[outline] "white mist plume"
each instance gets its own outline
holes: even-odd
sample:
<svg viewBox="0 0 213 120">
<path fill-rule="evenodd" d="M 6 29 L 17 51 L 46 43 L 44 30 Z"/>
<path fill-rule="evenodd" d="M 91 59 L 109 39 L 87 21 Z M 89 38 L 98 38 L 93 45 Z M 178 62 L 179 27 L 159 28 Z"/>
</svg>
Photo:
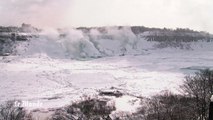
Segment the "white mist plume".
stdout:
<svg viewBox="0 0 213 120">
<path fill-rule="evenodd" d="M 74 29 L 71 29 L 66 32 L 66 36 L 63 38 L 61 38 L 61 42 L 63 46 L 63 47 L 66 51 L 66 53 L 70 56 L 74 58 L 83 57 L 95 57 L 100 56 L 100 54 L 98 50 L 94 47 L 93 43 L 90 42 L 88 37 L 83 35 L 82 31 Z"/>
<path fill-rule="evenodd" d="M 39 36 L 39 38 L 34 38 L 29 41 L 29 46 L 25 49 L 27 49 L 26 52 L 19 53 L 23 55 L 36 55 L 40 54 L 51 57 L 56 58 L 95 58 L 105 56 L 111 56 L 118 55 L 131 54 L 138 53 L 137 47 L 136 47 L 138 39 L 136 37 L 132 32 L 130 28 L 131 27 L 125 27 L 121 28 L 115 27 L 110 27 L 105 29 L 105 32 L 101 32 L 97 29 L 93 29 L 89 32 L 83 32 L 79 30 L 73 28 L 69 29 L 56 30 L 52 29 L 47 29 L 41 32 Z"/>
</svg>

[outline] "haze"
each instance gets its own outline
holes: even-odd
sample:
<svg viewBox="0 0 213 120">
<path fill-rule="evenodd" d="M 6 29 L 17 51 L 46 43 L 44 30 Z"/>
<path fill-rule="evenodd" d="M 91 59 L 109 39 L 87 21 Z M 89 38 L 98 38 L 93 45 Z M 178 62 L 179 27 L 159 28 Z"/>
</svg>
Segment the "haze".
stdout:
<svg viewBox="0 0 213 120">
<path fill-rule="evenodd" d="M 32 25 L 43 28 L 48 27 L 73 27 L 86 26 L 84 27 L 93 26 L 101 26 L 124 25 L 126 26 L 131 25 L 141 25 L 149 27 L 157 27 L 164 28 L 162 27 L 174 28 L 181 27 L 186 28 L 186 27 L 197 30 L 203 31 L 207 31 L 213 33 L 213 1 L 211 0 L 1 0 L 0 3 L 0 25 L 8 26 L 15 25 L 19 25 L 23 23 L 23 22 L 32 24 Z"/>
</svg>

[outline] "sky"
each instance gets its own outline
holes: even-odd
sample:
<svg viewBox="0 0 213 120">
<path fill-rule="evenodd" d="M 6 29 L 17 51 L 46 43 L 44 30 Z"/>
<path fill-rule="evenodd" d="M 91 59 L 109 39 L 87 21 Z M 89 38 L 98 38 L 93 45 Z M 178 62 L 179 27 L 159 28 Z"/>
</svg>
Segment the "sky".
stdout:
<svg viewBox="0 0 213 120">
<path fill-rule="evenodd" d="M 191 29 L 213 33 L 213 0 L 0 0 L 0 25 L 8 26 L 15 25 L 19 25 L 19 26 L 23 23 L 29 23 L 37 27 L 43 28 L 48 27 L 62 28 L 65 27 L 76 27 L 103 26 L 124 25 L 122 26 L 138 25 L 142 25 L 148 27 L 157 27 L 164 28 L 162 27 L 173 28 L 191 28 Z"/>
</svg>

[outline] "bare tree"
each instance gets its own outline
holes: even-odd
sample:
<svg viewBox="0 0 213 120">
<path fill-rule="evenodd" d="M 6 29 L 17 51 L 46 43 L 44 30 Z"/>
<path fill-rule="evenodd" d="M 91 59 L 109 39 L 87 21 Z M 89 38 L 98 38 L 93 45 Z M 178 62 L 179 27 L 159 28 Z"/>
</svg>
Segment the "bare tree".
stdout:
<svg viewBox="0 0 213 120">
<path fill-rule="evenodd" d="M 172 93 L 167 91 L 162 94 L 154 96 L 149 100 L 148 105 L 149 106 L 147 110 L 146 111 L 146 120 L 197 120 L 197 118 L 195 115 L 194 109 L 193 107 L 194 99 L 192 98 L 181 95 L 177 95 L 173 94 Z"/>
<path fill-rule="evenodd" d="M 189 96 L 194 98 L 195 99 L 196 113 L 198 117 L 199 120 L 207 120 L 208 116 L 209 105 L 211 96 L 213 93 L 213 71 L 208 69 L 204 70 L 202 70 L 196 73 L 192 76 L 188 76 L 185 78 L 184 85 L 182 87 L 183 91 Z"/>
</svg>

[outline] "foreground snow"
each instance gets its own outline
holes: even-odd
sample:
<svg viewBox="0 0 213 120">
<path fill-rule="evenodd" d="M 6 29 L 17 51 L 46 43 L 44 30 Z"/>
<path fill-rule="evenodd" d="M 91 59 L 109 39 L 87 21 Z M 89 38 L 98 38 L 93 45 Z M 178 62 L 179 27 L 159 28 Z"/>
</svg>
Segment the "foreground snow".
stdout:
<svg viewBox="0 0 213 120">
<path fill-rule="evenodd" d="M 148 97 L 164 90 L 169 90 L 176 93 L 180 93 L 179 85 L 181 85 L 185 75 L 193 72 L 199 69 L 206 68 L 213 68 L 213 51 L 190 50 L 188 51 L 182 50 L 155 50 L 151 51 L 148 51 L 142 55 L 134 56 L 135 55 L 108 57 L 86 61 L 81 61 L 66 59 L 53 59 L 43 54 L 39 54 L 32 56 L 27 56 L 23 57 L 15 56 L 1 57 L 0 68 L 0 90 L 1 88 L 0 97 L 0 101 L 1 103 L 8 100 L 19 99 L 34 102 L 39 101 L 43 103 L 42 108 L 54 108 L 63 106 L 79 99 L 83 95 L 92 95 L 97 94 L 99 89 L 108 89 L 112 88 L 117 89 L 124 93 L 127 97 L 119 98 L 115 98 L 117 109 L 121 111 L 126 109 L 123 105 L 132 106 L 127 102 L 135 99 L 136 98 L 127 96 L 143 96 Z M 36 108 L 28 108 L 32 110 Z"/>
</svg>

